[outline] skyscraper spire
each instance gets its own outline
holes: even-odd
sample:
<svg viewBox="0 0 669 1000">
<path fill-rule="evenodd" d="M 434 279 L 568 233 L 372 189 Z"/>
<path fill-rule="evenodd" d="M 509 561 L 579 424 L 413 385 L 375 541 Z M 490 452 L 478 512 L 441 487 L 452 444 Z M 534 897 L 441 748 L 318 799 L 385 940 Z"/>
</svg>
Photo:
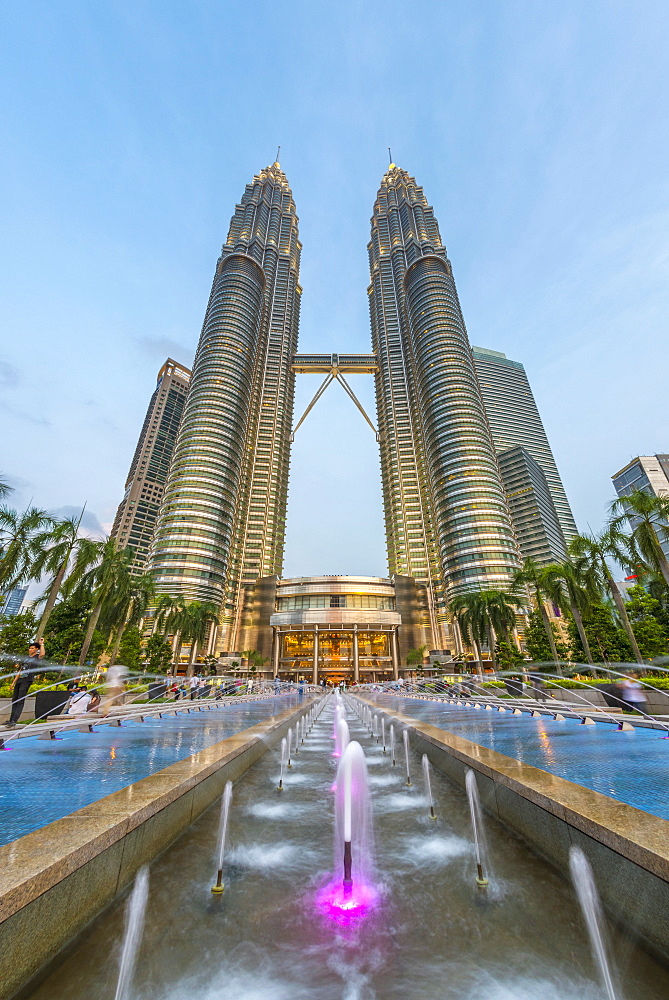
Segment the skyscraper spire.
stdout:
<svg viewBox="0 0 669 1000">
<path fill-rule="evenodd" d="M 446 620 L 447 596 L 472 590 L 507 586 L 519 556 L 450 265 L 432 209 L 415 180 L 403 169 L 395 167 L 384 175 L 374 208 L 369 252 L 371 279 L 369 290 L 373 345 L 378 360 L 377 395 L 385 517 L 390 572 L 414 577 L 428 586 L 435 639 Z"/>
<path fill-rule="evenodd" d="M 217 266 L 194 364 L 191 383 L 151 552 L 158 592 L 191 599 L 216 601 L 222 608 L 223 648 L 233 648 L 242 587 L 259 577 L 281 573 L 283 557 L 294 380 L 291 362 L 297 347 L 300 295 L 298 222 L 291 190 L 277 160 L 252 179 L 236 209 Z"/>
</svg>

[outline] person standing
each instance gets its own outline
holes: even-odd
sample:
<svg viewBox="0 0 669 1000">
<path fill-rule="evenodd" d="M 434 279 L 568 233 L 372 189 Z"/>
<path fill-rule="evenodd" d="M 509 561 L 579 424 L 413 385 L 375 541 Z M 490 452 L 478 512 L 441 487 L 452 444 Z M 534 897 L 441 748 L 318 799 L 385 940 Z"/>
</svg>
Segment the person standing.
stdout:
<svg viewBox="0 0 669 1000">
<path fill-rule="evenodd" d="M 15 676 L 12 697 L 12 705 L 10 718 L 6 728 L 16 728 L 23 710 L 26 698 L 38 667 L 45 654 L 44 642 L 42 638 L 38 639 L 29 645 L 28 656 L 23 662 L 15 664 L 17 671 Z"/>
<path fill-rule="evenodd" d="M 195 700 L 197 695 L 200 684 L 200 679 L 198 675 L 195 675 L 190 678 L 189 684 L 190 694 L 190 701 Z"/>
</svg>

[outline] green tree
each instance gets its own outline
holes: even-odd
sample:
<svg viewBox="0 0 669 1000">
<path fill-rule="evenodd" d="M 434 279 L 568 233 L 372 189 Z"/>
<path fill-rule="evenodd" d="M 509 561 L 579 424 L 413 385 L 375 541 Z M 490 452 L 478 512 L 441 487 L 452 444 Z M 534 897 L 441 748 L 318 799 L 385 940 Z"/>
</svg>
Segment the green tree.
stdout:
<svg viewBox="0 0 669 1000">
<path fill-rule="evenodd" d="M 181 642 L 190 642 L 191 646 L 189 662 L 189 673 L 192 673 L 198 647 L 204 644 L 208 639 L 212 625 L 218 621 L 219 609 L 217 603 L 205 601 L 195 601 L 185 602 L 178 599 L 165 614 L 164 621 L 164 626 L 180 637 Z"/>
<path fill-rule="evenodd" d="M 669 586 L 669 562 L 662 548 L 662 543 L 669 540 L 669 497 L 660 496 L 641 490 L 637 490 L 624 497 L 620 497 L 611 504 L 611 510 L 613 517 L 611 524 L 615 531 L 619 529 L 624 521 L 629 521 L 631 533 L 635 548 L 649 567 L 662 575 L 666 585 Z"/>
<path fill-rule="evenodd" d="M 557 664 L 560 660 L 555 628 L 551 623 L 545 604 L 550 600 L 549 592 L 553 583 L 553 578 L 551 574 L 546 572 L 546 567 L 539 565 L 528 557 L 520 569 L 514 574 L 513 583 L 514 590 L 523 587 L 528 587 L 532 593 L 543 627 L 550 654 L 545 661 L 551 660 Z"/>
<path fill-rule="evenodd" d="M 524 663 L 524 658 L 515 644 L 504 640 L 499 640 L 496 646 L 496 660 L 499 669 L 503 671 L 515 670 L 520 665 Z"/>
<path fill-rule="evenodd" d="M 463 633 L 475 647 L 478 659 L 481 660 L 481 643 L 487 641 L 491 654 L 493 669 L 497 668 L 496 653 L 496 637 L 506 641 L 510 632 L 515 626 L 517 612 L 523 602 L 518 595 L 498 589 L 490 589 L 471 592 L 455 596 L 451 602 L 451 609 Z"/>
<path fill-rule="evenodd" d="M 54 522 L 45 511 L 32 507 L 22 513 L 3 505 L 0 509 L 0 591 L 10 589 L 20 583 L 33 578 L 31 568 L 37 554 L 36 541 L 45 530 L 52 527 Z"/>
<path fill-rule="evenodd" d="M 570 651 L 567 645 L 562 642 L 556 625 L 549 622 L 551 633 L 551 642 L 548 641 L 544 617 L 539 610 L 534 610 L 528 617 L 528 626 L 525 632 L 525 645 L 532 661 L 536 663 L 556 663 L 562 661 L 570 660 Z"/>
<path fill-rule="evenodd" d="M 569 553 L 575 559 L 583 559 L 588 566 L 598 584 L 608 592 L 615 605 L 621 625 L 625 632 L 634 657 L 639 664 L 644 662 L 640 651 L 621 595 L 616 585 L 608 565 L 608 559 L 614 560 L 624 567 L 631 568 L 635 561 L 631 555 L 627 539 L 614 525 L 610 525 L 598 535 L 577 535 L 569 542 Z"/>
<path fill-rule="evenodd" d="M 423 663 L 425 655 L 428 649 L 426 645 L 419 647 L 410 649 L 407 653 L 406 661 L 408 666 L 415 666 L 419 669 L 423 669 Z"/>
<path fill-rule="evenodd" d="M 625 661 L 629 659 L 632 653 L 625 631 L 617 626 L 614 620 L 609 606 L 600 604 L 591 606 L 583 615 L 583 624 L 591 650 L 597 661 L 611 663 Z M 580 635 L 574 623 L 570 622 L 568 627 L 575 658 L 580 658 L 583 654 L 583 650 Z"/>
<path fill-rule="evenodd" d="M 137 576 L 132 576 L 126 589 L 122 591 L 118 601 L 111 600 L 105 617 L 105 621 L 115 633 L 113 637 L 109 658 L 111 663 L 115 662 L 119 653 L 119 648 L 122 643 L 125 631 L 138 625 L 146 611 L 150 606 L 155 596 L 155 584 L 153 575 L 148 573 Z"/>
<path fill-rule="evenodd" d="M 260 652 L 254 649 L 255 650 L 247 650 L 242 652 L 242 656 L 247 660 L 247 663 L 251 671 L 254 672 L 258 666 L 263 666 L 267 661 Z"/>
<path fill-rule="evenodd" d="M 6 479 L 4 474 L 0 473 L 0 499 L 6 496 L 13 491 L 13 487 L 10 486 Z"/>
<path fill-rule="evenodd" d="M 83 665 L 88 657 L 90 645 L 99 620 L 105 606 L 109 607 L 118 606 L 126 597 L 131 588 L 132 581 L 130 570 L 134 552 L 129 548 L 120 549 L 115 538 L 109 538 L 105 541 L 93 543 L 96 548 L 98 559 L 98 563 L 82 575 L 75 590 L 76 595 L 92 594 L 92 608 L 79 657 L 79 664 Z"/>
<path fill-rule="evenodd" d="M 154 634 L 147 641 L 143 651 L 143 655 L 146 666 L 147 672 L 155 674 L 166 673 L 172 662 L 172 648 L 171 643 L 159 635 Z"/>
<path fill-rule="evenodd" d="M 90 548 L 85 545 L 78 534 L 84 509 L 78 518 L 71 518 L 55 521 L 47 532 L 41 533 L 35 540 L 37 552 L 30 569 L 31 578 L 39 580 L 44 576 L 50 577 L 51 581 L 44 596 L 46 600 L 39 625 L 39 633 L 44 634 L 48 621 L 66 578 L 67 572 L 77 561 L 77 553 L 80 548 L 90 553 Z M 81 569 L 81 558 L 78 563 Z"/>
<path fill-rule="evenodd" d="M 594 604 L 601 603 L 601 593 L 596 576 L 588 562 L 584 557 L 543 567 L 542 578 L 547 595 L 551 600 L 564 613 L 569 612 L 579 633 L 580 643 L 588 663 L 594 663 L 582 617 Z"/>
<path fill-rule="evenodd" d="M 0 652 L 14 656 L 28 656 L 28 644 L 37 636 L 37 618 L 31 611 L 25 611 L 15 616 L 8 616 L 0 615 Z M 5 660 L 5 669 L 0 670 L 3 674 L 7 672 Z"/>
<path fill-rule="evenodd" d="M 626 603 L 626 609 L 630 620 L 640 649 L 644 657 L 651 659 L 657 656 L 667 655 L 669 651 L 669 634 L 666 627 L 663 623 L 663 609 L 660 601 L 653 597 L 642 586 L 638 585 L 631 588 L 628 592 L 629 599 Z"/>
<path fill-rule="evenodd" d="M 91 614 L 91 603 L 83 598 L 66 598 L 56 604 L 50 616 L 45 634 L 46 655 L 52 662 L 66 665 L 77 661 L 86 633 L 86 624 Z M 96 661 L 107 644 L 106 637 L 101 631 L 95 630 L 90 646 L 90 655 Z"/>
<path fill-rule="evenodd" d="M 212 654 L 208 654 L 208 655 L 204 657 L 203 664 L 208 668 L 210 676 L 215 676 L 217 672 L 218 662 L 218 657 Z M 263 663 L 268 662 L 263 659 Z"/>
<path fill-rule="evenodd" d="M 142 663 L 141 636 L 139 629 L 135 626 L 125 629 L 121 638 L 118 650 L 118 661 L 122 664 L 126 666 L 132 671 L 139 671 Z"/>
</svg>

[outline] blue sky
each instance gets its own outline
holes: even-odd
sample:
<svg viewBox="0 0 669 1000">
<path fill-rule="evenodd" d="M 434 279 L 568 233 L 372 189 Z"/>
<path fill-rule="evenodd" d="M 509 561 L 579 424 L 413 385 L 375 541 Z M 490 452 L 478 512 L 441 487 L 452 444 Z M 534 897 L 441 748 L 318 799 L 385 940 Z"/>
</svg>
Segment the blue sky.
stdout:
<svg viewBox="0 0 669 1000">
<path fill-rule="evenodd" d="M 369 349 L 366 246 L 374 197 L 392 145 L 394 160 L 416 176 L 434 206 L 451 259 L 472 343 L 503 351 L 525 364 L 580 528 L 601 526 L 612 494 L 610 476 L 636 454 L 668 450 L 667 401 L 669 286 L 669 187 L 668 152 L 669 6 L 660 2 L 487 0 L 477 2 L 344 0 L 340 3 L 195 0 L 189 2 L 25 0 L 0 7 L 2 239 L 0 243 L 0 369 L 1 467 L 16 485 L 15 500 L 61 510 L 88 501 L 89 527 L 112 522 L 156 372 L 167 353 L 188 364 L 196 345 L 216 259 L 235 204 L 252 174 L 274 158 L 277 144 L 296 199 L 303 243 L 301 349 L 329 351 Z M 386 573 L 378 456 L 372 434 L 336 385 L 299 431 L 293 453 L 285 573 Z M 353 385 L 373 411 L 372 380 L 358 376 Z M 299 378 L 297 408 L 307 403 L 314 379 Z"/>
</svg>

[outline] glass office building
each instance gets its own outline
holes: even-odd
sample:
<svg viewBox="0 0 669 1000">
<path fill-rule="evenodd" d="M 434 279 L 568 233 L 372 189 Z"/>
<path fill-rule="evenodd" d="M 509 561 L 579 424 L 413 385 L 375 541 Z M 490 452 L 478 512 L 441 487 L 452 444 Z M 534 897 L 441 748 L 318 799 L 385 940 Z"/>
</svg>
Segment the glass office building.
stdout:
<svg viewBox="0 0 669 1000">
<path fill-rule="evenodd" d="M 482 396 L 496 451 L 500 453 L 514 446 L 522 446 L 539 465 L 544 473 L 566 544 L 577 534 L 576 525 L 530 385 L 523 365 L 506 357 L 503 353 L 474 346 L 472 352 Z"/>
<path fill-rule="evenodd" d="M 540 466 L 523 446 L 518 445 L 499 453 L 498 460 L 521 555 L 524 560 L 529 558 L 541 565 L 563 562 L 567 559 L 566 544 L 546 478 Z"/>
<path fill-rule="evenodd" d="M 169 357 L 159 371 L 155 390 L 152 394 L 126 482 L 124 496 L 118 508 L 111 534 L 122 548 L 131 547 L 134 551 L 132 571 L 135 575 L 146 571 L 147 562 L 178 431 L 182 417 L 191 374 L 189 370 Z"/>
<path fill-rule="evenodd" d="M 657 454 L 649 456 L 639 456 L 634 459 L 612 477 L 613 484 L 618 496 L 623 498 L 633 492 L 641 490 L 658 496 L 669 497 L 669 454 Z M 660 543 L 665 555 L 669 560 L 669 527 L 667 527 L 667 537 L 662 538 Z M 633 516 L 627 516 L 631 525 L 634 529 L 638 522 Z"/>
</svg>

